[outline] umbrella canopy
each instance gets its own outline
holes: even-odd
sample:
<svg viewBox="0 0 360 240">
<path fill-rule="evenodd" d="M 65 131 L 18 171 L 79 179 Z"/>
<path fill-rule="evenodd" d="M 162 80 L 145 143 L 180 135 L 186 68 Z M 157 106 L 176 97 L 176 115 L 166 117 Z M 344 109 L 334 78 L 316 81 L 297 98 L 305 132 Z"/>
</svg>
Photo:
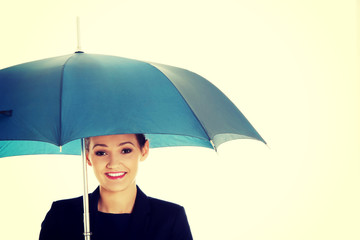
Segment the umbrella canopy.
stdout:
<svg viewBox="0 0 360 240">
<path fill-rule="evenodd" d="M 81 150 L 79 139 L 91 136 L 131 133 L 145 133 L 150 140 L 152 147 L 177 146 L 199 146 L 215 148 L 226 141 L 243 138 L 250 138 L 265 142 L 244 116 L 224 94 L 206 79 L 190 71 L 166 65 L 129 59 L 114 56 L 78 53 L 26 63 L 0 70 L 0 156 L 6 156 L 45 153 L 59 153 L 59 146 L 63 146 L 60 152 L 68 154 L 80 154 Z"/>
</svg>

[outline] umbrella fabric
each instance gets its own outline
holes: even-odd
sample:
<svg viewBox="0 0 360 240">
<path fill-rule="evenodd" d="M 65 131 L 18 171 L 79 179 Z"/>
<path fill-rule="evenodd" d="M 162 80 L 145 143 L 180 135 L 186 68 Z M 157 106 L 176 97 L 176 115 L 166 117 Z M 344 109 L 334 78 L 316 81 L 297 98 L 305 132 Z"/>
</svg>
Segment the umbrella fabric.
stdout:
<svg viewBox="0 0 360 240">
<path fill-rule="evenodd" d="M 46 59 L 22 64 L 0 70 L 0 156 L 6 156 L 45 153 L 60 153 L 59 145 L 63 154 L 80 154 L 80 138 L 102 135 L 132 133 L 145 133 L 150 140 L 152 147 L 177 146 L 200 146 L 214 148 L 227 141 L 243 138 L 257 139 L 265 143 L 263 139 L 244 116 L 224 94 L 206 79 L 190 71 L 165 65 L 134 60 L 119 57 L 78 52 L 74 54 Z"/>
<path fill-rule="evenodd" d="M 34 141 L 18 141 L 15 140 L 11 141 L 0 141 L 0 157 L 6 157 L 26 155 L 49 154 L 81 155 L 81 140 L 76 140 L 72 141 L 60 147 L 50 143 Z M 160 135 L 146 134 L 146 138 L 149 139 L 150 145 L 151 148 L 173 146 L 198 146 L 202 147 L 213 148 L 209 141 L 183 136 L 159 134 Z"/>
</svg>

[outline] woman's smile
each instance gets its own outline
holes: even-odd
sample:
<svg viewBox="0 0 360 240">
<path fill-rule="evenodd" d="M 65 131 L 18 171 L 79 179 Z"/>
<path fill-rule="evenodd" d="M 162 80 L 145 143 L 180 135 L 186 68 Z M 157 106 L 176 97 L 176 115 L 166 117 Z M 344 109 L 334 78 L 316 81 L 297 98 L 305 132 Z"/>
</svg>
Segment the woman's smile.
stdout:
<svg viewBox="0 0 360 240">
<path fill-rule="evenodd" d="M 120 171 L 122 172 L 109 172 L 105 173 L 105 176 L 110 179 L 113 180 L 123 179 L 126 176 L 127 172 L 126 172 Z"/>
</svg>

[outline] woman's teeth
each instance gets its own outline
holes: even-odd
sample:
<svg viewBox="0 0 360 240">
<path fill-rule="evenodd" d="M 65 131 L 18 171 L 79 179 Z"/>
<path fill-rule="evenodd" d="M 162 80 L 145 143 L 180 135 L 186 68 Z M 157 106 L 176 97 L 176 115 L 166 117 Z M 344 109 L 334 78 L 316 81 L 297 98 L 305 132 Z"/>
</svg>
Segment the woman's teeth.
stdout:
<svg viewBox="0 0 360 240">
<path fill-rule="evenodd" d="M 122 172 L 118 173 L 107 173 L 107 175 L 109 175 L 111 177 L 119 177 L 125 175 L 125 172 Z"/>
</svg>

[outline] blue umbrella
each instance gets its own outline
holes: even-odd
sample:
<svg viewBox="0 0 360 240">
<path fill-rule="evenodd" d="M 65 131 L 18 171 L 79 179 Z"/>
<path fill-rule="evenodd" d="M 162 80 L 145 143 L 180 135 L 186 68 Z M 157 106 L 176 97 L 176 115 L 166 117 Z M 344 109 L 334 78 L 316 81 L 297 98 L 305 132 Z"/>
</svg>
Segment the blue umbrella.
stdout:
<svg viewBox="0 0 360 240">
<path fill-rule="evenodd" d="M 113 56 L 88 54 L 79 51 L 74 54 L 25 63 L 0 70 L 0 157 L 44 153 L 81 154 L 81 139 L 92 136 L 132 133 L 145 133 L 150 140 L 151 147 L 179 146 L 199 146 L 217 149 L 219 145 L 227 141 L 244 138 L 256 139 L 265 143 L 263 139 L 244 116 L 224 94 L 207 80 L 197 74 L 183 69 L 151 62 L 145 62 Z M 85 199 L 88 194 L 84 187 Z"/>
<path fill-rule="evenodd" d="M 216 149 L 221 144 L 227 141 L 242 138 L 251 138 L 265 142 L 244 116 L 226 96 L 207 80 L 192 72 L 178 68 L 160 64 L 144 62 L 112 56 L 79 53 L 46 59 L 18 65 L 0 70 L 0 140 L 25 140 L 45 142 L 51 144 L 41 146 L 38 151 L 34 148 L 35 142 L 29 143 L 29 149 L 20 150 L 10 142 L 3 143 L 0 150 L 1 156 L 25 154 L 43 153 L 44 148 L 48 148 L 50 152 L 59 150 L 51 145 L 64 146 L 63 153 L 80 154 L 80 150 L 74 142 L 65 148 L 66 144 L 84 137 L 122 133 L 146 133 L 152 141 L 152 147 L 175 146 L 181 145 L 190 146 L 202 146 Z"/>
</svg>

